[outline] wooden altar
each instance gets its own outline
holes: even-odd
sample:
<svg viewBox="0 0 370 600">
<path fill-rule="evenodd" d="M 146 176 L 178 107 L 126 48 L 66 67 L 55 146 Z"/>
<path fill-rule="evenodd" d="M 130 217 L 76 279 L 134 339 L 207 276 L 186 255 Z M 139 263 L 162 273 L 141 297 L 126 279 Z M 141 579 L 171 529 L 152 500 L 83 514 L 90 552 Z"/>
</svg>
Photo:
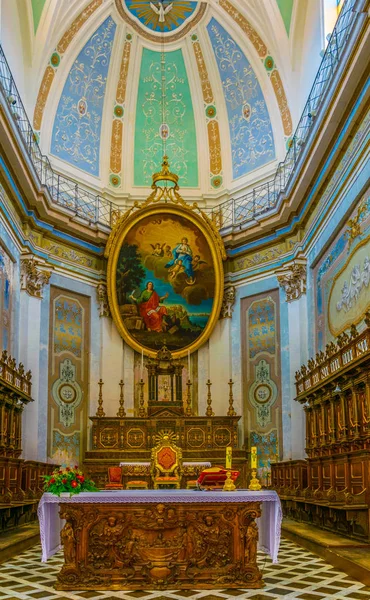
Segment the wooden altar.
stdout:
<svg viewBox="0 0 370 600">
<path fill-rule="evenodd" d="M 181 487 L 185 488 L 188 481 L 196 479 L 205 466 L 201 464 L 208 460 L 212 465 L 225 465 L 226 447 L 232 447 L 233 467 L 241 472 L 238 481 L 240 488 L 247 485 L 247 451 L 240 448 L 238 425 L 240 417 L 234 412 L 231 381 L 229 398 L 225 402 L 225 416 L 215 416 L 211 406 L 210 381 L 208 385 L 206 416 L 192 415 L 190 393 L 190 382 L 187 383 L 188 393 L 184 398 L 181 384 L 183 364 L 173 360 L 171 354 L 166 348 L 162 348 L 155 359 L 148 361 L 148 397 L 144 399 L 144 383 L 142 378 L 139 384 L 141 389 L 139 406 L 135 417 L 126 417 L 123 402 L 122 381 L 118 416 L 112 417 L 105 416 L 101 391 L 99 398 L 99 407 L 96 415 L 89 418 L 92 423 L 91 438 L 91 449 L 84 454 L 84 470 L 94 481 L 98 487 L 104 488 L 107 481 L 108 467 L 126 463 L 123 467 L 123 480 L 124 488 L 130 479 L 134 478 L 146 481 L 151 488 L 150 463 L 152 449 L 164 435 L 169 435 L 175 444 L 181 448 L 184 465 L 182 476 Z M 160 385 L 161 379 L 165 381 L 165 385 Z"/>
<path fill-rule="evenodd" d="M 60 516 L 65 522 L 60 535 L 64 550 L 64 564 L 57 578 L 56 590 L 101 590 L 176 589 L 259 588 L 263 586 L 262 575 L 257 564 L 257 544 L 260 536 L 275 560 L 278 552 L 281 514 L 279 500 L 274 492 L 217 492 L 209 493 L 180 490 L 163 491 L 125 492 L 85 494 L 83 498 L 60 501 Z M 46 497 L 39 511 L 41 531 L 54 531 L 56 522 L 52 520 L 50 509 L 58 508 L 58 504 L 49 504 Z M 265 514 L 264 525 L 257 527 L 256 518 L 261 516 L 261 501 Z M 45 533 L 42 539 L 43 551 L 46 545 Z"/>
</svg>

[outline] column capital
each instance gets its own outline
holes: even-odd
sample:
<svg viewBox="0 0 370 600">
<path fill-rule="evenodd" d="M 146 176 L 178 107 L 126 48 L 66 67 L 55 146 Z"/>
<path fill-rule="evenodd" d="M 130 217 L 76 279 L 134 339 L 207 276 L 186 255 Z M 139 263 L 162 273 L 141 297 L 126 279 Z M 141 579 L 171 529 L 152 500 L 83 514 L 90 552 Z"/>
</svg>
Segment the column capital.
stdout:
<svg viewBox="0 0 370 600">
<path fill-rule="evenodd" d="M 31 296 L 41 299 L 43 296 L 43 287 L 48 284 L 52 273 L 52 271 L 48 269 L 48 266 L 46 262 L 31 255 L 21 258 L 20 265 L 21 289 L 27 292 Z"/>
<path fill-rule="evenodd" d="M 302 258 L 300 259 L 296 259 L 275 271 L 279 285 L 285 290 L 287 303 L 301 298 L 306 292 L 307 270 L 306 259 Z"/>
</svg>

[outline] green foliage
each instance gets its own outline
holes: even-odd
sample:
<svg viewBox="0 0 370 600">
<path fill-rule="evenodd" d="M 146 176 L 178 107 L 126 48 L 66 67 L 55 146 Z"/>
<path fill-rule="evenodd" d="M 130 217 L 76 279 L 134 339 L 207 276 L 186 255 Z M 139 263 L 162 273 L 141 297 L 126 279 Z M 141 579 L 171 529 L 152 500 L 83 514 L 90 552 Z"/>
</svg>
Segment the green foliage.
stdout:
<svg viewBox="0 0 370 600">
<path fill-rule="evenodd" d="M 94 491 L 98 491 L 93 481 L 85 478 L 82 471 L 76 467 L 72 469 L 70 467 L 55 469 L 51 475 L 44 475 L 44 491 L 52 493 L 58 496 L 62 493 L 69 493 L 72 495 L 82 492 Z"/>
<path fill-rule="evenodd" d="M 140 286 L 145 278 L 145 271 L 141 263 L 141 256 L 138 250 L 138 246 L 134 244 L 128 244 L 126 243 L 122 245 L 119 256 L 117 266 L 117 280 L 116 284 L 118 304 L 121 305 L 125 303 L 127 294 L 131 294 L 134 289 Z"/>
</svg>

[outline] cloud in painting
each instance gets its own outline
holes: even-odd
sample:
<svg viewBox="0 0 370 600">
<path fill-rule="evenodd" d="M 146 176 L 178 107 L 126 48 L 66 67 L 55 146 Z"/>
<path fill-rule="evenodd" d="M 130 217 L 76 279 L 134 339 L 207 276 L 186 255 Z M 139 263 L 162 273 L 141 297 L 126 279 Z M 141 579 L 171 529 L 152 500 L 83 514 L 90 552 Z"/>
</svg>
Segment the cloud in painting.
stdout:
<svg viewBox="0 0 370 600">
<path fill-rule="evenodd" d="M 188 277 L 184 272 L 177 274 L 174 279 L 170 279 L 168 269 L 164 266 L 169 262 L 170 258 L 166 257 L 161 257 L 150 255 L 146 255 L 143 259 L 143 263 L 146 268 L 154 273 L 155 277 L 170 283 L 176 293 L 180 295 L 191 305 L 200 305 L 203 300 L 206 300 L 214 297 L 214 273 L 212 265 L 202 264 L 200 268 L 195 271 L 195 284 L 191 285 L 187 283 Z"/>
</svg>

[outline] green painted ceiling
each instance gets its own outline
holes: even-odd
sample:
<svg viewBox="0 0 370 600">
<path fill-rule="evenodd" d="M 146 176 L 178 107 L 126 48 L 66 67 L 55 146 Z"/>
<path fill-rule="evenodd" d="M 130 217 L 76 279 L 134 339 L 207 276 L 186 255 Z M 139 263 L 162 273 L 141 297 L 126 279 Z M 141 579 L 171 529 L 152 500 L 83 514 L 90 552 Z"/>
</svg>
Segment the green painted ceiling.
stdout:
<svg viewBox="0 0 370 600">
<path fill-rule="evenodd" d="M 31 0 L 32 6 L 34 29 L 35 35 L 41 18 L 41 16 L 46 0 Z"/>
<path fill-rule="evenodd" d="M 280 10 L 284 23 L 288 36 L 289 36 L 291 20 L 292 16 L 293 6 L 294 0 L 276 0 Z"/>
<path fill-rule="evenodd" d="M 150 184 L 152 173 L 156 171 L 161 163 L 163 154 L 167 153 L 171 161 L 171 168 L 180 176 L 182 187 L 198 187 L 198 165 L 195 124 L 192 101 L 183 55 L 181 50 L 166 52 L 165 67 L 165 92 L 162 87 L 161 53 L 144 48 L 142 58 L 137 102 L 135 140 L 135 164 L 134 181 L 136 186 L 146 186 Z M 162 112 L 162 90 L 166 96 L 164 120 L 168 128 L 165 148 L 163 138 L 161 134 Z"/>
</svg>

